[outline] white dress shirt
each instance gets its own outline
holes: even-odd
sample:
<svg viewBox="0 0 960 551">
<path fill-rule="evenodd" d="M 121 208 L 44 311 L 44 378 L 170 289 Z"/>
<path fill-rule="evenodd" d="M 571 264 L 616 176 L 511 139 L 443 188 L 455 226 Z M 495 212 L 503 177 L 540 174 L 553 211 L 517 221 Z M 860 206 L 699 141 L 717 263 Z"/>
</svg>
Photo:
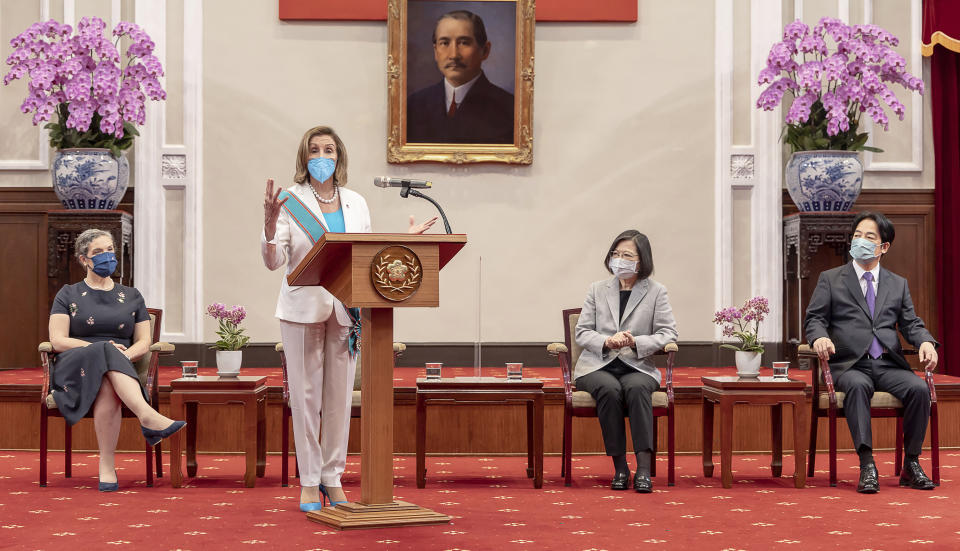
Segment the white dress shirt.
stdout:
<svg viewBox="0 0 960 551">
<path fill-rule="evenodd" d="M 867 288 L 867 282 L 863 276 L 867 271 L 859 263 L 854 260 L 853 265 L 856 274 L 864 297 L 866 296 Z M 875 297 L 878 288 L 880 268 L 879 263 L 869 272 L 873 274 L 873 282 Z"/>
<path fill-rule="evenodd" d="M 456 98 L 457 108 L 458 108 L 472 87 L 482 74 L 482 72 L 468 82 L 456 87 L 444 78 L 445 98 L 445 103 L 446 111 L 449 112 L 451 103 Z"/>
</svg>

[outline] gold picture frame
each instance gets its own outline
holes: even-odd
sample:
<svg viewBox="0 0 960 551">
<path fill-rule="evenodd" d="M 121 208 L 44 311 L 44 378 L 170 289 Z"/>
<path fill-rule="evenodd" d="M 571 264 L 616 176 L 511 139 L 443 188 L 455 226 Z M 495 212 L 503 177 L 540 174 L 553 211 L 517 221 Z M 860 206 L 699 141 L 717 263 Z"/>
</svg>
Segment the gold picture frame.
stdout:
<svg viewBox="0 0 960 551">
<path fill-rule="evenodd" d="M 388 117 L 387 162 L 394 163 L 432 162 L 459 164 L 482 163 L 533 164 L 532 112 L 533 105 L 535 0 L 388 0 L 388 55 L 387 59 Z M 503 15 L 511 4 L 515 17 L 513 68 L 513 101 L 512 142 L 507 142 L 502 131 L 496 134 L 498 143 L 463 141 L 470 139 L 468 126 L 460 126 L 456 139 L 449 139 L 450 134 L 439 131 L 434 135 L 431 124 L 437 117 L 454 117 L 443 112 L 443 103 L 429 104 L 430 108 L 422 107 L 429 100 L 434 102 L 443 101 L 444 78 L 439 69 L 439 55 L 426 27 L 433 29 L 435 36 L 438 22 L 436 15 L 429 18 L 424 14 L 472 8 Z M 492 65 L 500 75 L 505 74 L 507 58 L 492 39 L 489 58 L 485 56 L 483 63 Z M 470 101 L 473 90 L 477 90 L 469 107 L 473 111 L 460 107 L 465 118 L 478 112 L 482 88 L 479 81 L 466 94 L 465 103 Z M 510 89 L 510 84 L 501 77 L 495 84 L 504 84 L 505 88 L 494 85 L 498 99 L 497 108 L 508 104 L 502 94 Z M 501 29 L 493 29 L 503 39 L 498 42 L 510 44 L 509 25 L 501 25 Z M 485 117 L 481 125 L 477 125 L 477 135 L 493 136 Z M 417 90 L 417 82 L 424 82 L 431 72 L 435 83 Z M 497 116 L 492 116 L 496 109 L 488 107 L 491 120 L 504 121 L 502 108 Z M 408 130 L 418 138 L 428 137 L 417 142 L 408 142 Z M 480 77 L 487 87 L 491 84 L 484 68 Z M 417 34 L 416 44 L 410 44 L 408 34 L 412 30 Z M 498 16 L 494 23 L 506 21 L 503 16 Z M 460 118 L 460 122 L 478 119 Z M 417 57 L 412 61 L 408 59 L 411 54 Z"/>
</svg>

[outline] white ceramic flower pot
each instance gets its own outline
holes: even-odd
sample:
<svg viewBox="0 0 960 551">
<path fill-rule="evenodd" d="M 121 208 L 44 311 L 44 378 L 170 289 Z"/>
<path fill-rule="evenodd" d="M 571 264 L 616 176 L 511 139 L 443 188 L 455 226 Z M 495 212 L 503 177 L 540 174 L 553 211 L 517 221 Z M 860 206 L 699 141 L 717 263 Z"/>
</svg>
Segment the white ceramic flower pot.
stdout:
<svg viewBox="0 0 960 551">
<path fill-rule="evenodd" d="M 216 354 L 217 370 L 218 376 L 223 377 L 237 377 L 241 368 L 242 358 L 242 350 L 232 351 L 218 350 Z"/>
<path fill-rule="evenodd" d="M 761 359 L 761 352 L 753 352 L 735 351 L 735 360 L 737 371 L 737 375 L 742 378 L 755 378 L 759 376 L 759 372 Z"/>
</svg>

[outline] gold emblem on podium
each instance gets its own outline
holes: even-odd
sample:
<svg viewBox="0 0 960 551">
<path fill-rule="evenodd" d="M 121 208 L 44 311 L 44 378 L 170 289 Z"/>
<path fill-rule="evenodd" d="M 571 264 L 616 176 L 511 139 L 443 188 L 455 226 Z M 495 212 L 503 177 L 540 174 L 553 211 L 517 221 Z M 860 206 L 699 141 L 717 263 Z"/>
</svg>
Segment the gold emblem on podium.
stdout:
<svg viewBox="0 0 960 551">
<path fill-rule="evenodd" d="M 422 279 L 422 267 L 419 259 L 415 253 L 407 247 L 399 246 L 389 246 L 378 252 L 373 258 L 371 264 L 371 276 L 374 287 L 381 296 L 388 300 L 400 302 L 408 299 L 419 289 Z"/>
</svg>

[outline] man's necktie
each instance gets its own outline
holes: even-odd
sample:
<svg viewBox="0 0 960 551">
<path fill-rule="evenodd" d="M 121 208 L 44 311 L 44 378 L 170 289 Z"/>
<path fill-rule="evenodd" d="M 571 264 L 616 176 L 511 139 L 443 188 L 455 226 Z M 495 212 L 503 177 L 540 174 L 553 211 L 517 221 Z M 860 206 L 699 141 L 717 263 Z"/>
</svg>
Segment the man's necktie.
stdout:
<svg viewBox="0 0 960 551">
<path fill-rule="evenodd" d="M 863 277 L 866 282 L 866 291 L 865 298 L 872 318 L 874 316 L 876 299 L 876 295 L 873 284 L 873 274 L 870 272 L 865 272 Z M 874 358 L 878 358 L 883 353 L 883 349 L 875 335 L 867 353 Z"/>
<path fill-rule="evenodd" d="M 448 117 L 453 117 L 455 114 L 457 109 L 457 105 L 455 97 L 455 93 L 454 91 L 453 95 L 449 109 L 447 113 Z"/>
</svg>

